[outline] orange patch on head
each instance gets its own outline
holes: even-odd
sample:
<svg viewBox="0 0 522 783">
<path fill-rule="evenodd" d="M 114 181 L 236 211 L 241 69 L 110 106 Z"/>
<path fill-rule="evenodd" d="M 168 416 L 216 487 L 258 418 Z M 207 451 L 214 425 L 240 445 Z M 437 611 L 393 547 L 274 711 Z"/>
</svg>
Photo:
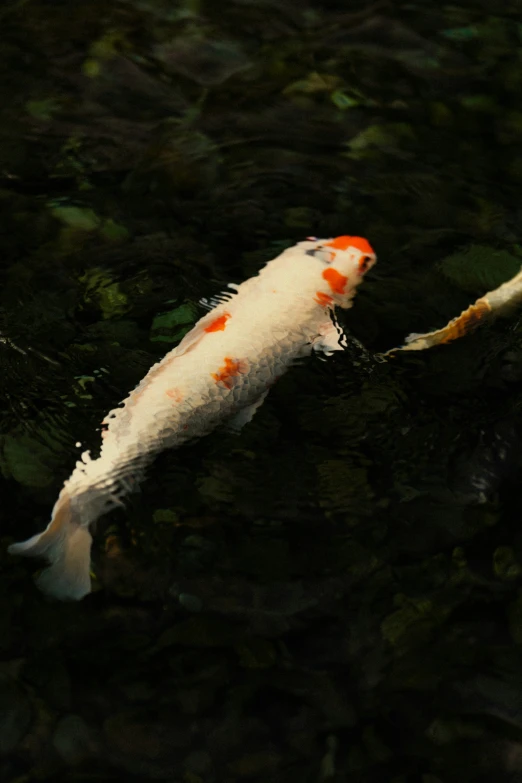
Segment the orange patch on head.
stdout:
<svg viewBox="0 0 522 783">
<path fill-rule="evenodd" d="M 329 295 L 320 291 L 317 291 L 314 300 L 320 305 L 324 306 L 328 306 L 332 304 L 333 298 Z"/>
<path fill-rule="evenodd" d="M 169 389 L 166 391 L 166 395 L 168 396 L 176 402 L 178 403 L 182 402 L 183 398 L 182 394 L 178 388 L 174 387 L 175 388 Z"/>
<path fill-rule="evenodd" d="M 223 315 L 219 316 L 212 321 L 207 327 L 205 327 L 204 331 L 209 333 L 219 331 L 224 331 L 226 324 L 227 320 L 231 317 L 229 313 L 224 313 Z"/>
<path fill-rule="evenodd" d="M 335 269 L 332 266 L 323 271 L 322 276 L 328 283 L 333 293 L 344 294 L 345 292 L 345 287 L 348 281 L 347 277 L 341 274 Z"/>
<path fill-rule="evenodd" d="M 232 359 L 229 357 L 224 357 L 224 364 L 220 369 L 218 373 L 212 373 L 211 376 L 217 383 L 222 382 L 227 389 L 231 389 L 233 385 L 233 379 L 244 372 L 244 365 L 241 361 Z"/>
<path fill-rule="evenodd" d="M 324 245 L 336 249 L 343 251 L 347 250 L 350 247 L 360 250 L 363 254 L 373 254 L 374 252 L 370 244 L 365 238 L 350 236 L 340 236 L 329 242 L 324 243 Z"/>
</svg>

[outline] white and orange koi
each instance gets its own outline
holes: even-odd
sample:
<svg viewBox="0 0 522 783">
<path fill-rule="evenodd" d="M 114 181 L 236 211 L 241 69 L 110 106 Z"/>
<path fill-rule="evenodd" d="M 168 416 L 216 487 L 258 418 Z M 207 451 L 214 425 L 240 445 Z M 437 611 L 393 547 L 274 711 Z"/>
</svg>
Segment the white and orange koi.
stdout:
<svg viewBox="0 0 522 783">
<path fill-rule="evenodd" d="M 104 420 L 100 456 L 93 460 L 86 451 L 61 490 L 47 528 L 27 541 L 9 546 L 9 553 L 46 558 L 50 564 L 37 579 L 38 586 L 46 593 L 60 599 L 80 599 L 91 591 L 90 554 L 92 539 L 88 526 L 111 508 L 122 505 L 121 498 L 135 487 L 146 466 L 159 451 L 205 435 L 226 419 L 236 431 L 249 421 L 266 396 L 271 385 L 299 358 L 310 354 L 312 350 L 329 354 L 342 348 L 342 333 L 330 316 L 336 305 L 347 309 L 364 274 L 377 260 L 367 240 L 357 237 L 343 236 L 327 240 L 310 238 L 288 249 L 267 264 L 258 274 L 238 286 L 229 285 L 236 292 L 211 300 L 214 309 L 199 320 L 178 346 L 153 367 L 120 407 L 111 411 Z"/>
<path fill-rule="evenodd" d="M 394 348 L 386 352 L 385 356 L 390 355 L 403 351 L 420 351 L 451 342 L 464 336 L 472 331 L 492 316 L 501 315 L 511 310 L 522 302 L 522 270 L 512 278 L 478 299 L 458 316 L 452 319 L 442 328 L 426 333 L 412 333 L 405 338 L 405 345 Z"/>
</svg>

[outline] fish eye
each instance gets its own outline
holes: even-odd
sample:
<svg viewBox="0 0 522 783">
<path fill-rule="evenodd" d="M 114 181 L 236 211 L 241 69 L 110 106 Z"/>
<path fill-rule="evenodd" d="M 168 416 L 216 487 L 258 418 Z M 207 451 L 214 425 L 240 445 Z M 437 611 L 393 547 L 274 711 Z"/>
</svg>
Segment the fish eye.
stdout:
<svg viewBox="0 0 522 783">
<path fill-rule="evenodd" d="M 362 257 L 359 262 L 359 273 L 364 274 L 372 263 L 372 257 L 367 255 L 367 256 Z"/>
</svg>

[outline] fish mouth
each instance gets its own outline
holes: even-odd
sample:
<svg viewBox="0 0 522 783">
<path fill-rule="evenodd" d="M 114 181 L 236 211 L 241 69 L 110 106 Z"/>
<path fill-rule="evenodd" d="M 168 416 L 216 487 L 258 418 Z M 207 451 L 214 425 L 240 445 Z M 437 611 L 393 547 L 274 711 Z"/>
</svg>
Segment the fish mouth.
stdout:
<svg viewBox="0 0 522 783">
<path fill-rule="evenodd" d="M 375 256 L 369 255 L 365 255 L 360 258 L 358 265 L 358 273 L 361 278 L 373 267 L 376 261 Z"/>
</svg>

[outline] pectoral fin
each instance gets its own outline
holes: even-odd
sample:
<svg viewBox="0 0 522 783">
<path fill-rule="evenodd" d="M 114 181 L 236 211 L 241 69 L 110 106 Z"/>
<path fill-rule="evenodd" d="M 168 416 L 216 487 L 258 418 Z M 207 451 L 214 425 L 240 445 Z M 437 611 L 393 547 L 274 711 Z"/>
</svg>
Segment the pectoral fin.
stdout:
<svg viewBox="0 0 522 783">
<path fill-rule="evenodd" d="M 227 430 L 235 434 L 239 433 L 244 426 L 251 421 L 257 410 L 263 403 L 267 395 L 269 390 L 267 389 L 254 403 L 241 409 L 238 413 L 228 420 L 225 426 Z"/>
<path fill-rule="evenodd" d="M 347 344 L 347 339 L 342 329 L 337 322 L 329 320 L 320 328 L 318 336 L 312 342 L 312 347 L 314 351 L 323 353 L 325 356 L 329 356 L 335 351 L 344 350 Z"/>
</svg>

